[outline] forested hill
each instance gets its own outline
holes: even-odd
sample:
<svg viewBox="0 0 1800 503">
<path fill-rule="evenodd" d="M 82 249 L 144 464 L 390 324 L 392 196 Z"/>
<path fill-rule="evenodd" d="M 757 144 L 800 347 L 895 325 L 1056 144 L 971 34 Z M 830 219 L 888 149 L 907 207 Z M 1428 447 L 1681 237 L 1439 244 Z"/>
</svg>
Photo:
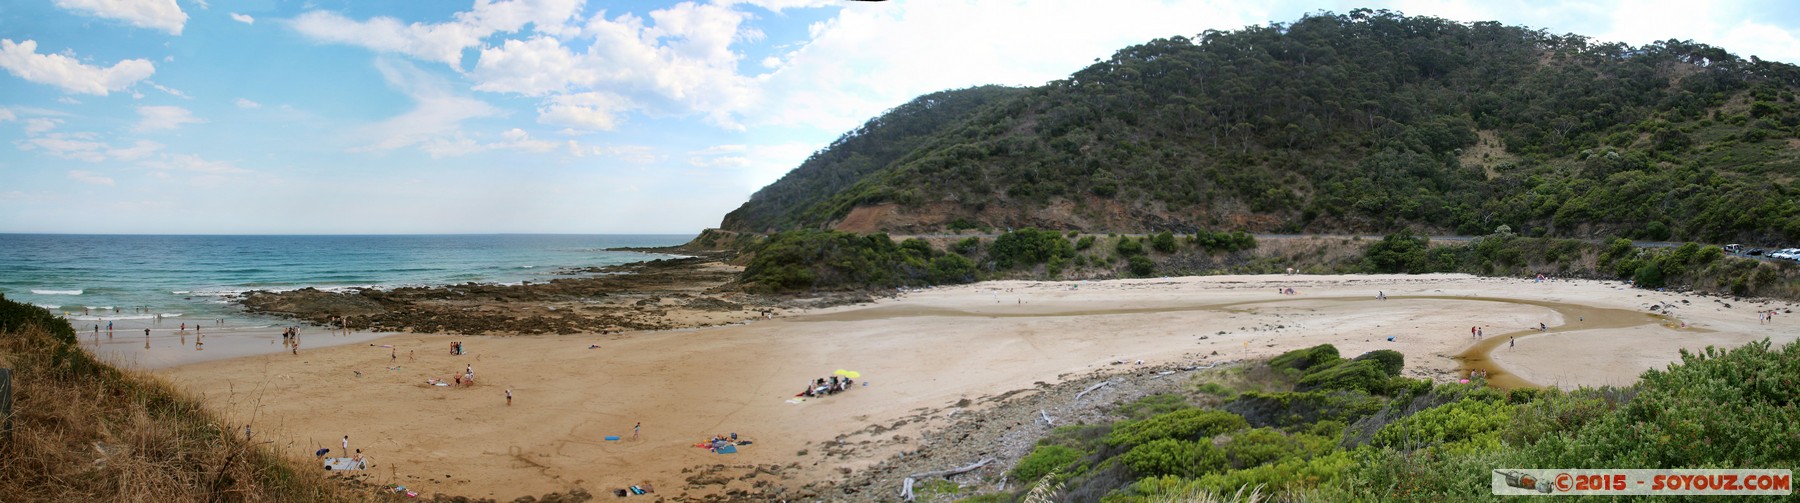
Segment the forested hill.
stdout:
<svg viewBox="0 0 1800 503">
<path fill-rule="evenodd" d="M 1504 224 L 1521 233 L 1769 243 L 1800 240 L 1800 102 L 1800 67 L 1737 56 L 1717 48 L 1674 40 L 1639 47 L 1486 22 L 1468 24 L 1383 11 L 1358 10 L 1345 14 L 1310 15 L 1295 22 L 1158 40 L 1127 48 L 1068 77 L 1037 88 L 974 88 L 923 96 L 843 136 L 725 218 L 724 229 L 750 232 L 825 227 L 863 231 L 921 232 L 975 226 L 1118 231 L 1224 229 L 1276 232 L 1386 232 L 1404 228 L 1437 233 L 1485 234 Z"/>
</svg>

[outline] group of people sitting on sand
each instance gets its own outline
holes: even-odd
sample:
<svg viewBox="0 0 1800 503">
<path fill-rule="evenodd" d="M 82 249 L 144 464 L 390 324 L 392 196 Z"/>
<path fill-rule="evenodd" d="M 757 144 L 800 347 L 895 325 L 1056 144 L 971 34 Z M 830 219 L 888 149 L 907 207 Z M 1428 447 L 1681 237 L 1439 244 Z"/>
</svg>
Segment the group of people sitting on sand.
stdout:
<svg viewBox="0 0 1800 503">
<path fill-rule="evenodd" d="M 1297 295 L 1297 291 L 1292 288 L 1278 288 L 1278 293 L 1285 295 Z"/>
<path fill-rule="evenodd" d="M 805 390 L 795 396 L 814 397 L 834 394 L 850 389 L 853 384 L 853 380 L 847 377 L 841 377 L 833 375 L 828 380 L 824 378 L 820 378 L 808 384 Z"/>
<path fill-rule="evenodd" d="M 740 440 L 737 433 L 734 432 L 729 434 L 718 434 L 703 442 L 695 445 L 698 447 L 702 447 L 715 452 L 719 449 L 726 446 L 740 446 L 753 444 L 751 440 Z"/>
</svg>

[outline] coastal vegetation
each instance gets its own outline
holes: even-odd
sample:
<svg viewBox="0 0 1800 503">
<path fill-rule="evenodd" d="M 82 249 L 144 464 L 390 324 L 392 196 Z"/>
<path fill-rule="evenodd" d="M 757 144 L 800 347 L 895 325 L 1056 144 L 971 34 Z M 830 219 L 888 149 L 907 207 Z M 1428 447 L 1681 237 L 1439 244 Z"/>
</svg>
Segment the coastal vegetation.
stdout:
<svg viewBox="0 0 1800 503">
<path fill-rule="evenodd" d="M 1160 39 L 1126 48 L 1065 78 L 1032 88 L 982 87 L 928 94 L 849 132 L 723 219 L 726 230 L 759 232 L 831 228 L 908 233 L 1035 227 L 1072 229 L 1083 232 L 1188 233 L 1205 228 L 1292 233 L 1389 233 L 1408 228 L 1426 234 L 1478 235 L 1505 224 L 1521 236 L 1774 243 L 1800 241 L 1800 187 L 1790 174 L 1800 170 L 1800 66 L 1732 55 L 1716 47 L 1674 39 L 1636 46 L 1489 22 L 1466 23 L 1359 8 L 1343 14 L 1317 13 L 1295 21 Z M 892 208 L 866 214 L 847 224 L 860 208 Z"/>
<path fill-rule="evenodd" d="M 372 491 L 328 479 L 315 467 L 308 469 L 284 458 L 254 431 L 229 422 L 152 376 L 116 369 L 82 350 L 69 323 L 40 308 L 0 298 L 0 366 L 12 368 L 12 429 L 1 439 L 7 460 L 0 464 L 0 493 L 6 501 L 380 501 Z"/>
<path fill-rule="evenodd" d="M 1273 501 L 1490 501 L 1489 474 L 1494 467 L 1768 468 L 1800 464 L 1800 450 L 1784 440 L 1800 433 L 1794 395 L 1775 383 L 1800 380 L 1800 342 L 1774 347 L 1766 340 L 1729 350 L 1707 348 L 1661 370 L 1647 370 L 1636 385 L 1620 388 L 1496 390 L 1482 383 L 1443 384 L 1397 376 L 1401 354 L 1380 351 L 1345 360 L 1329 345 L 1291 351 L 1269 360 L 1199 373 L 1182 393 L 1151 395 L 1117 408 L 1115 422 L 1058 426 L 1013 467 L 1010 475 L 1029 484 L 1016 492 L 979 495 L 968 501 L 1019 501 L 1052 486 L 1062 488 L 1055 496 L 1039 501 L 1234 501 L 1252 491 Z"/>
<path fill-rule="evenodd" d="M 1520 236 L 1503 226 L 1488 234 L 1457 242 L 1433 242 L 1429 237 L 1404 230 L 1373 241 L 1354 238 L 1277 240 L 1269 247 L 1244 231 L 1201 231 L 1179 236 L 1169 232 L 1141 236 L 1088 234 L 1024 228 L 1001 233 L 993 237 L 908 238 L 898 242 L 888 235 L 816 230 L 779 232 L 739 248 L 749 258 L 739 281 L 751 291 L 783 292 L 880 289 L 957 284 L 993 279 L 1099 279 L 1210 274 L 1272 274 L 1292 269 L 1309 274 L 1377 273 L 1464 273 L 1487 276 L 1547 276 L 1626 281 L 1643 288 L 1671 288 L 1727 295 L 1800 299 L 1800 267 L 1729 255 L 1716 246 L 1688 243 L 1667 247 L 1643 247 L 1626 238 L 1599 240 Z M 1300 247 L 1285 241 L 1310 242 Z"/>
</svg>

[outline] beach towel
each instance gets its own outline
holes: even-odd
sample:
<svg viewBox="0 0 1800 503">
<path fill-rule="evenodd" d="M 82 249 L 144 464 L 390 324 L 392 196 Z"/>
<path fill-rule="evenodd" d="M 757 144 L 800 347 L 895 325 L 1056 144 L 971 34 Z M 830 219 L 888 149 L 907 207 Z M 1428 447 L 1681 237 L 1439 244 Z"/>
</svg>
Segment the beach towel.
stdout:
<svg viewBox="0 0 1800 503">
<path fill-rule="evenodd" d="M 361 470 L 366 468 L 366 463 L 356 461 L 351 458 L 326 458 L 324 465 L 325 470 Z"/>
<path fill-rule="evenodd" d="M 736 446 L 732 445 L 726 445 L 715 448 L 715 452 L 719 454 L 731 454 L 737 452 Z"/>
<path fill-rule="evenodd" d="M 604 439 L 608 441 L 616 441 L 620 440 L 620 436 L 605 436 Z"/>
</svg>

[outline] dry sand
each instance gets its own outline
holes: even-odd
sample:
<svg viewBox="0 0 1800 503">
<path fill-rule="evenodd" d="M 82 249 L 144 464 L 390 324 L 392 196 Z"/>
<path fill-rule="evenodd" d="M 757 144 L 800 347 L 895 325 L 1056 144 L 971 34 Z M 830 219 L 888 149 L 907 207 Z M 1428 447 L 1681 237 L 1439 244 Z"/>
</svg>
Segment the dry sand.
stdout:
<svg viewBox="0 0 1800 503">
<path fill-rule="evenodd" d="M 415 490 L 501 499 L 584 487 L 596 493 L 648 481 L 664 496 L 683 492 L 685 468 L 705 465 L 798 464 L 781 472 L 790 484 L 833 478 L 904 451 L 961 399 L 979 400 L 1088 372 L 1126 366 L 1261 357 L 1321 343 L 1335 344 L 1346 357 L 1381 348 L 1406 353 L 1408 375 L 1453 381 L 1466 365 L 1454 357 L 1473 346 L 1468 327 L 1482 326 L 1490 345 L 1516 335 L 1518 347 L 1495 349 L 1491 363 L 1477 357 L 1471 365 L 1539 383 L 1565 386 L 1631 383 L 1640 372 L 1678 359 L 1677 349 L 1737 345 L 1769 336 L 1779 345 L 1800 336 L 1800 319 L 1781 314 L 1772 325 L 1758 324 L 1757 310 L 1792 307 L 1787 302 L 1743 302 L 1630 289 L 1615 283 L 1427 276 L 1231 276 L 1075 282 L 994 282 L 913 292 L 897 298 L 721 327 L 619 335 L 493 337 L 397 335 L 372 342 L 396 346 L 398 361 L 384 348 L 357 344 L 194 364 L 157 371 L 303 460 L 321 446 L 337 451 L 343 434 L 372 458 L 371 481 L 400 483 Z M 837 369 L 859 370 L 867 383 L 846 394 L 788 403 L 806 382 Z M 691 447 L 712 434 L 733 432 L 756 442 L 731 456 Z M 457 388 L 426 386 L 425 378 L 450 378 L 472 365 L 480 384 Z M 1651 317 L 1647 306 L 1673 303 L 1672 317 Z M 465 341 L 468 355 L 449 355 L 452 340 Z M 1298 289 L 1298 295 L 1277 295 L 1280 286 Z M 643 422 L 642 437 L 631 438 L 635 422 Z M 507 388 L 516 396 L 509 407 L 502 394 Z"/>
</svg>

